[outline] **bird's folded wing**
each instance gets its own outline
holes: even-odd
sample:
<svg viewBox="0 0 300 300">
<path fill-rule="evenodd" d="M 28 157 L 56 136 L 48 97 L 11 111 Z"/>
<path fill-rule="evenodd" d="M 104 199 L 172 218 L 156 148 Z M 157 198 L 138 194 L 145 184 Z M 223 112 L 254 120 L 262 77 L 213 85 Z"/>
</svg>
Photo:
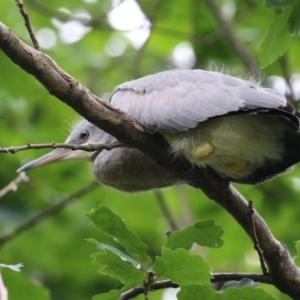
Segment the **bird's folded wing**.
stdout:
<svg viewBox="0 0 300 300">
<path fill-rule="evenodd" d="M 150 132 L 172 133 L 184 131 L 195 127 L 201 122 L 213 117 L 224 115 L 241 110 L 246 110 L 258 108 L 266 108 L 271 109 L 286 105 L 286 99 L 281 95 L 272 89 L 256 86 L 247 81 L 217 72 L 204 71 L 200 70 L 173 70 L 159 73 L 125 83 L 118 86 L 112 96 L 110 101 L 112 105 L 117 107 L 136 118 L 141 125 Z"/>
</svg>

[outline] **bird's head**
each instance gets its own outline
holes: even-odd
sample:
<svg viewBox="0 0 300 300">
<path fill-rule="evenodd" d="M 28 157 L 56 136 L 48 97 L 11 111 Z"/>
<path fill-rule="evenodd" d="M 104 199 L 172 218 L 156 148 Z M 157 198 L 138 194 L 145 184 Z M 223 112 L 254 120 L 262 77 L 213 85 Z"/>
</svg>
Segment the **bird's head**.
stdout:
<svg viewBox="0 0 300 300">
<path fill-rule="evenodd" d="M 57 162 L 71 160 L 78 160 L 89 161 L 93 160 L 98 153 L 98 151 L 90 152 L 82 150 L 74 150 L 67 148 L 58 148 L 53 151 L 42 156 L 26 164 L 16 171 L 19 172 L 26 171 L 43 165 L 52 163 Z M 94 125 L 85 120 L 83 120 L 74 128 L 69 136 L 64 143 L 68 144 L 79 145 L 83 145 L 105 143 L 109 142 L 113 137 L 98 128 Z"/>
</svg>

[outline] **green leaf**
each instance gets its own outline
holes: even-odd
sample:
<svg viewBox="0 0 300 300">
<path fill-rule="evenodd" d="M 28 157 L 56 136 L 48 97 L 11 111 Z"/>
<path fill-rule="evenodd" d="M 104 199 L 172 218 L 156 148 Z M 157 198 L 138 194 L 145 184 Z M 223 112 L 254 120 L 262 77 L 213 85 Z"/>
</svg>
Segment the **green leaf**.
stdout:
<svg viewBox="0 0 300 300">
<path fill-rule="evenodd" d="M 143 267 L 139 262 L 129 256 L 118 249 L 112 246 L 101 243 L 97 243 L 97 248 L 102 251 L 109 250 L 120 257 L 123 260 L 125 260 L 131 263 L 134 267 L 139 269 L 143 269 L 147 270 L 148 268 Z"/>
<path fill-rule="evenodd" d="M 287 8 L 289 9 L 284 10 L 281 14 L 277 16 L 271 24 L 267 35 L 260 47 L 261 51 L 258 58 L 263 68 L 274 62 L 277 58 L 283 55 L 287 50 L 289 46 L 290 38 L 289 28 L 288 24 L 288 20 L 293 10 L 292 8 Z"/>
<path fill-rule="evenodd" d="M 218 293 L 210 300 L 242 300 L 240 299 L 247 300 L 275 300 L 275 298 L 270 295 L 270 294 L 259 288 L 255 289 L 252 287 L 247 286 L 247 287 L 240 289 L 234 288 L 230 288 L 226 289 L 224 293 Z"/>
<path fill-rule="evenodd" d="M 173 282 L 183 286 L 193 284 L 197 285 L 202 284 L 210 284 L 210 278 L 213 278 L 209 272 L 209 267 L 202 257 L 198 255 L 189 253 L 184 249 L 178 249 L 172 252 L 169 248 L 164 248 L 162 252 L 162 257 L 157 257 L 156 262 L 153 268 L 157 275 L 159 279 L 168 278 Z"/>
<path fill-rule="evenodd" d="M 178 300 L 184 300 L 188 299 L 199 300 L 210 300 L 216 293 L 217 292 L 210 287 L 205 285 L 192 285 L 190 286 L 183 286 L 177 294 L 177 296 Z"/>
<path fill-rule="evenodd" d="M 197 243 L 198 245 L 215 248 L 219 248 L 223 245 L 223 241 L 219 238 L 223 235 L 223 230 L 221 227 L 214 224 L 214 220 L 210 219 L 205 221 L 199 222 L 194 223 L 193 225 L 189 226 L 182 230 L 174 232 L 167 240 L 166 247 L 172 250 L 179 248 L 183 248 L 187 250 L 191 249 L 193 243 Z"/>
<path fill-rule="evenodd" d="M 141 240 L 135 233 L 128 229 L 122 219 L 118 215 L 113 212 L 107 207 L 101 205 L 100 207 L 91 211 L 91 213 L 85 213 L 93 222 L 96 226 L 105 232 L 113 237 L 115 241 L 122 245 L 131 256 L 137 258 L 138 261 L 143 264 L 148 264 L 151 262 L 151 258 L 147 254 L 148 246 L 144 243 Z"/>
<path fill-rule="evenodd" d="M 242 280 L 238 281 L 229 281 L 225 283 L 222 287 L 220 291 L 221 292 L 225 291 L 226 289 L 231 287 L 238 288 L 242 288 L 246 286 L 252 286 L 253 288 L 257 288 L 259 284 L 260 283 L 255 282 L 252 280 L 248 278 L 243 278 Z"/>
<path fill-rule="evenodd" d="M 91 255 L 94 259 L 93 263 L 99 265 L 100 265 L 99 273 L 111 276 L 111 277 L 119 279 L 122 283 L 126 284 L 135 285 L 142 285 L 143 281 L 145 278 L 144 271 L 134 267 L 130 262 L 124 260 L 114 253 L 108 250 L 103 253 L 99 253 Z"/>
<path fill-rule="evenodd" d="M 272 8 L 273 7 L 279 9 L 284 9 L 295 4 L 297 0 L 266 0 L 265 6 L 268 8 Z"/>
<path fill-rule="evenodd" d="M 119 299 L 121 295 L 121 291 L 119 290 L 111 290 L 110 292 L 96 295 L 91 299 L 96 300 L 114 300 Z"/>
<path fill-rule="evenodd" d="M 299 268 L 300 266 L 300 242 L 299 239 L 296 243 L 295 248 L 296 246 L 297 253 L 297 257 L 295 259 L 295 263 Z"/>
<path fill-rule="evenodd" d="M 292 34 L 297 34 L 300 30 L 300 1 L 297 1 L 297 4 L 294 6 L 293 11 L 288 20 L 289 28 L 289 32 Z"/>
</svg>

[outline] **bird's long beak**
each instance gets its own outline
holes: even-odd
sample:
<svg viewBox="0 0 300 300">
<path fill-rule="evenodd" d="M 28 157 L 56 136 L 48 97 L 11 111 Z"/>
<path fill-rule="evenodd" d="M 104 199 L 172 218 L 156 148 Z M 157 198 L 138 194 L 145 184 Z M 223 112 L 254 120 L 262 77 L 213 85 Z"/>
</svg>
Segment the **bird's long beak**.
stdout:
<svg viewBox="0 0 300 300">
<path fill-rule="evenodd" d="M 35 168 L 44 165 L 51 163 L 58 162 L 64 160 L 65 160 L 71 155 L 73 151 L 71 149 L 63 148 L 58 148 L 53 151 L 49 153 L 45 154 L 45 155 L 30 162 L 26 164 L 17 170 L 17 172 L 20 172 Z"/>
</svg>

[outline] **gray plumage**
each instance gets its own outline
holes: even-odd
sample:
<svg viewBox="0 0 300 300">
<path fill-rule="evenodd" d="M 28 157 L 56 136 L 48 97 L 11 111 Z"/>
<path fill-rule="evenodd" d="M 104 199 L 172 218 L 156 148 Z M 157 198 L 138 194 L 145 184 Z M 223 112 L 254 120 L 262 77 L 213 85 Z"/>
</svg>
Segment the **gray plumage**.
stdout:
<svg viewBox="0 0 300 300">
<path fill-rule="evenodd" d="M 276 108 L 286 106 L 286 98 L 270 88 L 264 88 L 247 81 L 217 72 L 198 70 L 171 70 L 148 76 L 119 85 L 111 96 L 110 103 L 133 116 L 138 120 L 140 124 L 150 132 L 172 133 L 186 131 L 197 126 L 201 122 L 203 122 L 210 118 L 242 110 L 246 110 L 258 108 Z"/>
<path fill-rule="evenodd" d="M 216 72 L 197 70 L 171 70 L 148 76 L 119 85 L 113 93 L 110 100 L 111 104 L 133 116 L 148 132 L 161 134 L 169 143 L 174 155 L 183 155 L 194 165 L 213 168 L 223 178 L 237 182 L 255 184 L 268 179 L 284 171 L 300 160 L 299 118 L 291 106 L 287 104 L 284 96 L 269 88 L 265 88 L 256 83 Z M 60 160 L 72 160 L 79 159 L 92 160 L 94 174 L 97 180 L 115 188 L 131 192 L 163 187 L 183 183 L 174 173 L 137 150 L 125 147 L 109 151 L 104 150 L 99 153 L 90 153 L 82 151 L 56 150 L 22 167 L 19 172 L 44 164 Z M 116 139 L 85 120 L 73 130 L 66 142 L 76 144 L 113 143 Z"/>
</svg>

